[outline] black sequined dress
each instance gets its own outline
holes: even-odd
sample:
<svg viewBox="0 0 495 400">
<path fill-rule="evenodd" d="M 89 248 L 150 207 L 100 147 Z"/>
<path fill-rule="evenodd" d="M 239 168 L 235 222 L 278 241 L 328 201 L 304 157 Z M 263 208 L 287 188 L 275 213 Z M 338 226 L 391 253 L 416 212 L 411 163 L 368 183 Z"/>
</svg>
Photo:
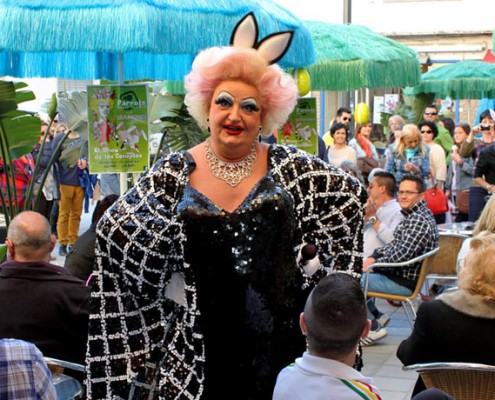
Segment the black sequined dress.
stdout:
<svg viewBox="0 0 495 400">
<path fill-rule="evenodd" d="M 298 290 L 303 284 L 300 271 L 295 264 L 293 253 L 295 224 L 292 197 L 268 175 L 261 179 L 237 210 L 231 213 L 225 212 L 192 187 L 186 186 L 183 199 L 178 206 L 179 214 L 184 223 L 187 240 L 185 259 L 191 266 L 196 277 L 199 308 L 201 312 L 199 323 L 204 336 L 205 350 L 205 372 L 204 399 L 216 399 L 224 395 L 227 385 L 236 388 L 236 399 L 270 400 L 277 373 L 304 350 L 304 340 L 298 325 L 299 314 L 303 307 L 305 296 Z"/>
</svg>

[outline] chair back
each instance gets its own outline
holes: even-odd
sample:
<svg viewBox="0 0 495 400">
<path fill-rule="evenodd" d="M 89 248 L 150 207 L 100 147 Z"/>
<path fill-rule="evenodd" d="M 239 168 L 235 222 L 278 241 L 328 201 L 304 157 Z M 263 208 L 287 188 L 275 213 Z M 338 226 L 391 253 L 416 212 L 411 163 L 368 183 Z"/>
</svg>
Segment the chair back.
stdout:
<svg viewBox="0 0 495 400">
<path fill-rule="evenodd" d="M 444 232 L 440 232 L 439 237 L 439 252 L 433 256 L 428 275 L 428 279 L 446 278 L 449 279 L 457 279 L 457 257 L 463 242 L 468 236 L 456 233 Z"/>
<path fill-rule="evenodd" d="M 403 367 L 403 370 L 418 372 L 425 384 L 426 388 L 438 388 L 451 395 L 457 400 L 492 400 L 495 395 L 495 366 L 482 364 L 450 362 L 444 363 L 434 363 L 416 364 Z"/>
<path fill-rule="evenodd" d="M 408 307 L 404 307 L 410 326 L 413 327 L 416 316 L 416 312 L 412 301 L 418 298 L 426 278 L 431 263 L 432 257 L 439 251 L 438 247 L 430 251 L 412 259 L 407 261 L 395 263 L 375 263 L 371 265 L 365 275 L 364 293 L 367 298 L 372 297 L 384 299 L 390 301 L 398 301 L 405 305 Z M 399 268 L 419 262 L 420 260 L 422 262 L 418 279 L 414 291 L 409 295 L 400 295 L 388 293 L 374 292 L 368 290 L 368 285 L 369 273 L 371 273 L 374 268 L 379 267 Z"/>
</svg>

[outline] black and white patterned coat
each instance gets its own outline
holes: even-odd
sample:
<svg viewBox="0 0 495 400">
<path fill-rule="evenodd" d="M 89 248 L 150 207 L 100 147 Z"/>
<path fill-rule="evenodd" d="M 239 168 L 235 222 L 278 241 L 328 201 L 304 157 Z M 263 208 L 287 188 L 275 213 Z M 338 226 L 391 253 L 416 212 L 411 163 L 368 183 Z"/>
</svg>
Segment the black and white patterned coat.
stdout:
<svg viewBox="0 0 495 400">
<path fill-rule="evenodd" d="M 175 210 L 189 177 L 188 161 L 184 153 L 172 153 L 160 161 L 106 213 L 98 226 L 96 252 L 97 264 L 94 277 L 87 360 L 87 397 L 94 399 L 164 398 L 169 399 L 200 399 L 202 388 L 202 365 L 204 361 L 204 346 L 201 333 L 195 329 L 195 321 L 200 312 L 197 306 L 196 290 L 192 270 L 184 260 L 184 252 L 187 236 Z M 335 270 L 347 272 L 359 278 L 362 271 L 362 240 L 363 214 L 367 196 L 365 188 L 352 176 L 292 147 L 272 145 L 269 150 L 268 169 L 293 198 L 299 243 L 312 243 L 316 245 L 321 263 L 319 270 L 305 281 L 311 286 L 324 275 Z M 173 301 L 174 295 L 167 289 L 174 280 L 179 281 L 182 301 Z M 299 250 L 299 246 L 294 249 L 294 258 Z"/>
</svg>

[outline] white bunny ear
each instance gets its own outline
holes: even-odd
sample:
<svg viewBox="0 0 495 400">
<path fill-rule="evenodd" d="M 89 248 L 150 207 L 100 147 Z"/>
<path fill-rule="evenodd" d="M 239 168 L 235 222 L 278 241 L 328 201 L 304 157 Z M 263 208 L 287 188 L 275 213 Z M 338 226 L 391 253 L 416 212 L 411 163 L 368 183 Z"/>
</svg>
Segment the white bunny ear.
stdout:
<svg viewBox="0 0 495 400">
<path fill-rule="evenodd" d="M 255 48 L 258 36 L 258 26 L 255 18 L 253 13 L 251 12 L 244 17 L 236 26 L 231 36 L 230 42 L 231 46 L 247 48 Z"/>
<path fill-rule="evenodd" d="M 491 109 L 490 110 L 490 114 L 493 120 L 495 121 L 495 111 Z"/>
<path fill-rule="evenodd" d="M 273 64 L 282 58 L 287 51 L 291 43 L 293 37 L 293 33 L 294 32 L 290 31 L 275 33 L 264 38 L 257 46 L 257 50 L 260 54 L 269 64 Z"/>
</svg>

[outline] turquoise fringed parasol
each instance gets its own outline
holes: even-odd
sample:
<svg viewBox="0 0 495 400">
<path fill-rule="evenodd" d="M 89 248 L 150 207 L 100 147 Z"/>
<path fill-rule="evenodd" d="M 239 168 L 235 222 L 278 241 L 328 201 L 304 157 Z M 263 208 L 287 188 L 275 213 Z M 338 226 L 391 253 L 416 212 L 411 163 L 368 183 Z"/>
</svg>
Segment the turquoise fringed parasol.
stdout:
<svg viewBox="0 0 495 400">
<path fill-rule="evenodd" d="M 104 78 L 116 81 L 120 71 L 127 80 L 144 79 L 163 79 L 181 81 L 190 68 L 193 58 L 201 49 L 215 45 L 228 45 L 232 31 L 239 20 L 251 11 L 255 14 L 262 38 L 277 31 L 294 30 L 295 34 L 290 49 L 278 64 L 284 67 L 301 67 L 314 63 L 314 50 L 310 35 L 304 24 L 286 9 L 268 0 L 57 0 L 0 0 L 0 74 L 18 77 L 54 77 L 72 79 L 87 79 Z"/>
<path fill-rule="evenodd" d="M 316 90 L 353 90 L 363 88 L 371 88 L 416 85 L 420 81 L 420 67 L 416 52 L 407 46 L 374 32 L 364 26 L 326 23 L 314 21 L 304 21 L 305 25 L 309 29 L 316 50 L 316 63 L 307 68 L 311 78 L 311 89 Z"/>
</svg>

